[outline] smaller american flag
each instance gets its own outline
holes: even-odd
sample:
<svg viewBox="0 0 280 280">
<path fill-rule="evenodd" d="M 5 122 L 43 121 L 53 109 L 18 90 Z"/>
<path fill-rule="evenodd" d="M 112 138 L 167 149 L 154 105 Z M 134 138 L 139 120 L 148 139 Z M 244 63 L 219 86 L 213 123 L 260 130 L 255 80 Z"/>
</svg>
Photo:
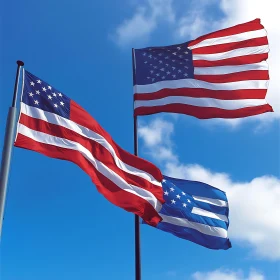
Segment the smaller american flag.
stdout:
<svg viewBox="0 0 280 280">
<path fill-rule="evenodd" d="M 134 108 L 134 116 L 147 115 L 162 112 L 169 112 L 187 114 L 201 119 L 216 118 L 240 118 L 273 111 L 272 107 L 265 101 L 268 85 L 269 75 L 267 61 L 269 48 L 267 34 L 259 19 L 211 33 L 200 37 L 194 40 L 180 44 L 160 47 L 150 47 L 133 50 Z"/>
<path fill-rule="evenodd" d="M 221 249 L 226 250 L 231 248 L 231 243 L 228 237 L 228 233 L 229 219 L 228 220 L 229 210 L 227 197 L 224 192 L 214 187 L 204 183 L 199 182 L 173 178 L 167 176 L 163 176 L 164 178 L 162 184 L 164 192 L 165 203 L 160 210 L 159 213 L 162 218 L 162 220 L 156 227 L 161 230 L 172 234 L 183 239 L 185 239 L 211 249 Z"/>
</svg>

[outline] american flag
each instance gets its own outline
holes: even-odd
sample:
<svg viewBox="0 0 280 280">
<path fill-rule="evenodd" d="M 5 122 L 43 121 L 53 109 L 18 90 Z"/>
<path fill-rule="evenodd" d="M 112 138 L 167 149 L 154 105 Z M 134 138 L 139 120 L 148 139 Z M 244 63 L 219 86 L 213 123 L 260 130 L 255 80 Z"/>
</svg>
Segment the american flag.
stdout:
<svg viewBox="0 0 280 280">
<path fill-rule="evenodd" d="M 151 225 L 156 225 L 161 219 L 157 211 L 163 202 L 162 175 L 159 169 L 149 162 L 127 152 L 117 145 L 110 136 L 85 110 L 63 93 L 59 91 L 49 84 L 28 72 L 24 70 L 24 84 L 15 146 L 35 151 L 50 157 L 71 161 L 76 164 L 89 175 L 100 193 L 104 195 L 110 202 L 128 211 L 138 215 Z"/>
<path fill-rule="evenodd" d="M 165 175 L 162 184 L 164 192 L 164 196 L 166 203 L 162 205 L 159 213 L 163 219 L 157 226 L 157 228 L 163 231 L 168 232 L 176 236 L 193 242 L 205 247 L 212 249 L 221 249 L 226 250 L 231 248 L 231 243 L 228 237 L 229 217 L 229 208 L 226 194 L 221 190 L 207 184 L 201 182 L 172 178 Z"/>
<path fill-rule="evenodd" d="M 216 118 L 240 118 L 273 111 L 272 107 L 265 101 L 268 85 L 269 75 L 267 61 L 269 49 L 267 36 L 267 32 L 261 24 L 259 18 L 252 21 L 208 34 L 186 43 L 162 47 L 151 47 L 133 50 L 134 94 L 134 116 L 147 115 L 162 112 L 169 112 L 187 114 L 201 119 Z"/>
</svg>

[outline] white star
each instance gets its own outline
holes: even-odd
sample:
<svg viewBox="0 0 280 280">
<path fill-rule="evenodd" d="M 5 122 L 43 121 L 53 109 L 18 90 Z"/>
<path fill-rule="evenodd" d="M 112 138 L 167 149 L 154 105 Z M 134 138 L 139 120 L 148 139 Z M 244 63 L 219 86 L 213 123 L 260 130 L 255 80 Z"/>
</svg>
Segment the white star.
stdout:
<svg viewBox="0 0 280 280">
<path fill-rule="evenodd" d="M 147 61 L 143 62 L 146 64 L 147 64 Z"/>
<path fill-rule="evenodd" d="M 39 103 L 39 101 L 35 100 L 34 102 L 37 106 Z"/>
<path fill-rule="evenodd" d="M 184 66 L 184 68 L 188 69 L 188 66 Z"/>
<path fill-rule="evenodd" d="M 162 56 L 162 53 L 157 54 L 160 56 Z"/>
<path fill-rule="evenodd" d="M 36 90 L 36 94 L 40 95 L 40 91 L 38 90 Z"/>
<path fill-rule="evenodd" d="M 176 75 L 172 75 L 173 78 L 176 78 Z"/>
<path fill-rule="evenodd" d="M 31 86 L 34 86 L 35 84 L 32 80 L 30 83 Z"/>
<path fill-rule="evenodd" d="M 189 75 L 186 73 L 183 75 L 186 77 Z"/>
<path fill-rule="evenodd" d="M 143 56 L 146 56 L 146 53 L 143 53 Z"/>
<path fill-rule="evenodd" d="M 166 74 L 168 75 L 172 72 L 167 71 Z"/>
<path fill-rule="evenodd" d="M 37 80 L 37 83 L 40 84 L 42 83 L 41 80 Z"/>
<path fill-rule="evenodd" d="M 172 67 L 173 70 L 177 69 L 175 68 L 177 67 Z"/>
<path fill-rule="evenodd" d="M 168 64 L 164 64 L 168 67 L 170 65 Z"/>
<path fill-rule="evenodd" d="M 165 76 L 162 76 L 162 79 L 165 79 Z"/>
<path fill-rule="evenodd" d="M 166 69 L 162 68 L 159 70 L 163 71 Z"/>
<path fill-rule="evenodd" d="M 183 203 L 183 207 L 186 207 L 188 205 L 185 203 Z"/>
<path fill-rule="evenodd" d="M 179 58 L 182 58 L 183 56 L 184 55 L 179 55 Z"/>
<path fill-rule="evenodd" d="M 45 93 L 47 90 L 44 86 L 42 89 Z"/>
<path fill-rule="evenodd" d="M 153 73 L 155 71 L 151 70 L 150 69 L 150 73 Z"/>
<path fill-rule="evenodd" d="M 164 180 L 163 178 L 162 182 L 166 182 L 165 178 Z"/>
<path fill-rule="evenodd" d="M 157 66 L 153 66 L 154 69 L 157 69 Z"/>
<path fill-rule="evenodd" d="M 47 88 L 51 90 L 53 88 L 51 86 L 47 86 L 49 87 Z"/>
<path fill-rule="evenodd" d="M 175 62 L 175 60 L 172 60 L 172 62 Z"/>
<path fill-rule="evenodd" d="M 159 76 L 161 74 L 157 73 L 156 76 Z"/>
<path fill-rule="evenodd" d="M 159 63 L 163 63 L 160 59 Z"/>
<path fill-rule="evenodd" d="M 157 60 L 156 56 L 155 58 L 154 56 L 154 60 Z"/>
<path fill-rule="evenodd" d="M 53 106 L 57 108 L 59 106 L 57 104 L 53 104 L 55 105 Z"/>
<path fill-rule="evenodd" d="M 156 78 L 152 78 L 152 81 L 156 80 L 154 79 Z"/>
<path fill-rule="evenodd" d="M 152 58 L 152 55 L 147 56 L 150 58 Z"/>
<path fill-rule="evenodd" d="M 52 99 L 52 96 L 50 95 L 48 95 L 48 99 Z"/>
<path fill-rule="evenodd" d="M 31 92 L 29 94 L 29 96 L 33 97 L 31 96 L 35 95 Z"/>
<path fill-rule="evenodd" d="M 188 54 L 188 51 L 185 51 L 187 52 L 183 52 L 186 54 Z"/>
<path fill-rule="evenodd" d="M 166 56 L 165 59 L 168 59 L 169 57 L 170 56 Z"/>
<path fill-rule="evenodd" d="M 171 203 L 174 204 L 177 202 L 175 200 L 171 200 Z"/>
<path fill-rule="evenodd" d="M 62 94 L 60 93 L 57 94 L 61 97 L 62 97 Z"/>
<path fill-rule="evenodd" d="M 175 55 L 178 53 L 175 52 L 171 54 Z"/>
<path fill-rule="evenodd" d="M 187 201 L 190 203 L 192 202 L 188 199 Z"/>
<path fill-rule="evenodd" d="M 61 105 L 64 106 L 64 102 L 60 102 Z"/>
<path fill-rule="evenodd" d="M 182 195 L 185 196 L 187 194 L 184 192 L 182 192 Z"/>
<path fill-rule="evenodd" d="M 183 72 L 179 69 L 178 72 L 179 73 Z"/>
<path fill-rule="evenodd" d="M 174 192 L 175 189 L 172 187 L 170 189 L 171 192 Z"/>
<path fill-rule="evenodd" d="M 178 50 L 181 50 L 181 47 L 177 47 Z"/>
<path fill-rule="evenodd" d="M 167 197 L 169 193 L 166 191 L 165 190 L 164 195 L 167 195 Z"/>
<path fill-rule="evenodd" d="M 189 61 L 189 59 L 185 59 L 185 61 Z"/>
<path fill-rule="evenodd" d="M 175 196 L 178 198 L 179 200 L 181 196 L 179 194 Z"/>
<path fill-rule="evenodd" d="M 150 79 L 150 77 L 147 77 L 147 79 Z"/>
<path fill-rule="evenodd" d="M 56 97 L 56 93 L 52 93 L 53 96 Z"/>
</svg>

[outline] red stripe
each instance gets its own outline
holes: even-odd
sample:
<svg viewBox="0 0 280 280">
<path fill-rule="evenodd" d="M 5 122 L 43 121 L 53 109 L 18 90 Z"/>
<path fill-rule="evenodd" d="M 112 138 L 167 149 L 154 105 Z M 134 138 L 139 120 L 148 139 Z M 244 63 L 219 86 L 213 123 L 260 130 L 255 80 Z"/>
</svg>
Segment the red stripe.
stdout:
<svg viewBox="0 0 280 280">
<path fill-rule="evenodd" d="M 257 38 L 245 40 L 243 41 L 230 43 L 220 44 L 209 46 L 204 47 L 196 48 L 192 50 L 192 54 L 212 54 L 225 52 L 230 51 L 236 49 L 251 47 L 266 45 L 268 45 L 268 41 L 267 37 L 260 37 L 262 38 Z"/>
<path fill-rule="evenodd" d="M 45 144 L 40 143 L 21 134 L 18 134 L 16 141 L 15 146 L 34 151 L 38 152 L 52 158 L 56 158 L 64 160 L 70 161 L 76 164 L 90 176 L 93 182 L 96 186 L 99 192 L 107 199 L 112 203 L 124 209 L 129 212 L 133 212 L 134 214 L 138 215 L 150 225 L 155 226 L 162 220 L 155 209 L 145 200 L 139 197 L 128 192 L 124 191 L 97 170 L 93 168 L 92 164 L 88 161 L 77 151 L 66 149 L 51 145 Z"/>
<path fill-rule="evenodd" d="M 240 65 L 256 63 L 266 60 L 268 57 L 268 53 L 264 53 L 262 54 L 248 55 L 244 56 L 234 57 L 226 59 L 213 61 L 199 60 L 193 60 L 193 63 L 194 67 L 208 67 L 221 66 Z"/>
<path fill-rule="evenodd" d="M 163 195 L 163 191 L 161 187 L 154 185 L 150 182 L 141 177 L 126 172 L 120 169 L 116 164 L 113 157 L 108 150 L 98 143 L 85 137 L 80 135 L 72 130 L 62 127 L 58 125 L 52 124 L 42 120 L 32 118 L 22 113 L 19 122 L 23 124 L 31 129 L 55 136 L 73 141 L 78 143 L 90 151 L 94 158 L 103 163 L 110 169 L 117 173 L 121 177 L 129 184 L 135 185 L 147 190 L 154 194 L 157 199 L 163 203 L 164 203 Z"/>
<path fill-rule="evenodd" d="M 241 118 L 261 114 L 267 112 L 274 112 L 271 106 L 267 104 L 265 105 L 250 107 L 234 110 L 227 110 L 218 108 L 204 107 L 199 107 L 190 105 L 180 104 L 168 104 L 168 105 L 149 107 L 139 107 L 134 110 L 134 115 L 136 116 L 145 115 L 149 115 L 162 112 L 168 112 L 184 114 L 188 115 L 193 116 L 200 119 L 221 118 Z"/>
<path fill-rule="evenodd" d="M 246 99 L 264 99 L 266 95 L 267 91 L 266 89 L 260 89 L 224 90 L 212 90 L 200 88 L 178 88 L 176 89 L 163 89 L 157 92 L 152 93 L 134 94 L 134 101 L 139 100 L 154 100 L 171 96 L 175 96 L 198 97 L 213 98 L 225 100 Z"/>
<path fill-rule="evenodd" d="M 233 35 L 246 32 L 251 31 L 259 30 L 264 28 L 262 24 L 261 26 L 260 19 L 255 19 L 255 20 L 245 23 L 233 26 L 233 27 L 228 28 L 213 32 L 202 36 L 190 42 L 188 46 L 192 46 L 197 44 L 202 41 L 208 39 L 221 37 Z"/>
<path fill-rule="evenodd" d="M 89 115 L 80 105 L 71 100 L 70 119 L 76 123 L 81 125 L 103 136 L 111 145 L 115 151 L 118 157 L 122 159 L 125 163 L 136 168 L 144 171 L 152 175 L 157 181 L 161 182 L 163 178 L 160 170 L 156 166 L 149 162 L 141 158 L 135 156 L 131 154 L 124 150 L 116 144 L 108 133 L 98 124 L 94 118 Z M 120 124 L 115 124 L 118 125 Z"/>
<path fill-rule="evenodd" d="M 267 70 L 248 70 L 250 71 L 246 71 L 240 72 L 227 74 L 211 75 L 194 75 L 195 79 L 204 81 L 212 83 L 224 83 L 241 81 L 252 80 L 269 80 L 269 74 Z"/>
</svg>

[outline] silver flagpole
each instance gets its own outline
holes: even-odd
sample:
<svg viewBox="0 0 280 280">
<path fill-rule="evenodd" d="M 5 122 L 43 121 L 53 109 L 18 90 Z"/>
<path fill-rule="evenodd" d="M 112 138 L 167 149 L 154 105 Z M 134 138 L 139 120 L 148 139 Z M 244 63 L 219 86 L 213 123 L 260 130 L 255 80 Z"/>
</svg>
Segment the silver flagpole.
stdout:
<svg viewBox="0 0 280 280">
<path fill-rule="evenodd" d="M 20 68 L 25 64 L 21 61 L 17 61 L 17 70 L 15 83 L 14 87 L 14 91 L 12 105 L 9 109 L 6 125 L 6 130 L 4 144 L 2 154 L 2 158 L 0 174 L 0 239 L 1 241 L 2 228 L 4 215 L 4 211 L 5 203 L 9 173 L 11 157 L 12 149 L 14 138 L 14 133 L 16 122 L 16 104 L 19 78 Z"/>
</svg>

